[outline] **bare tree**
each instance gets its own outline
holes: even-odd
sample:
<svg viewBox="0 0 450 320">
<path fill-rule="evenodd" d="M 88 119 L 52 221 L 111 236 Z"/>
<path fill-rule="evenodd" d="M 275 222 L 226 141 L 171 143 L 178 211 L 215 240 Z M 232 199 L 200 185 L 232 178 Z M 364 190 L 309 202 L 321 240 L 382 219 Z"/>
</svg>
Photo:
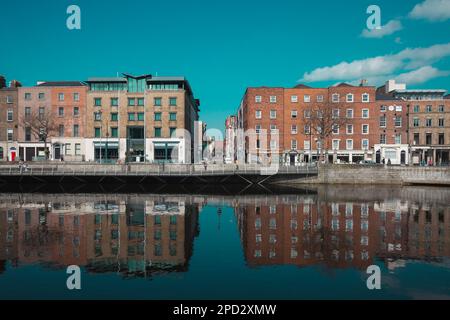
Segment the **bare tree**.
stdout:
<svg viewBox="0 0 450 320">
<path fill-rule="evenodd" d="M 44 142 L 44 146 L 45 158 L 47 161 L 49 158 L 49 151 L 47 147 L 48 138 L 57 132 L 58 128 L 57 124 L 54 120 L 54 115 L 44 109 L 41 109 L 38 111 L 35 110 L 28 114 L 25 114 L 20 120 L 22 128 L 30 128 L 31 134 L 39 141 Z"/>
<path fill-rule="evenodd" d="M 324 161 L 324 150 L 328 152 L 328 138 L 332 135 L 334 130 L 345 125 L 348 120 L 345 116 L 343 108 L 338 106 L 331 107 L 328 105 L 318 105 L 305 110 L 304 118 L 305 124 L 309 126 L 309 133 L 310 137 L 315 136 L 320 145 L 320 162 Z M 309 146 L 312 150 L 312 145 Z"/>
</svg>

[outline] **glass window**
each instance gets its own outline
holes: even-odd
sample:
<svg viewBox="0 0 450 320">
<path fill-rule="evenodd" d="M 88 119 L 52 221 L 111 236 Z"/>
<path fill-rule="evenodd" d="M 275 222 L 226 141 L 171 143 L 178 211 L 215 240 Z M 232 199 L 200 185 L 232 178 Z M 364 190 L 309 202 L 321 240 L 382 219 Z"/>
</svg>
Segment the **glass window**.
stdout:
<svg viewBox="0 0 450 320">
<path fill-rule="evenodd" d="M 74 107 L 73 111 L 73 115 L 76 117 L 80 116 L 79 115 L 79 107 Z"/>
<path fill-rule="evenodd" d="M 118 137 L 118 128 L 116 127 L 111 127 L 111 137 L 116 138 Z"/>
<path fill-rule="evenodd" d="M 65 144 L 65 155 L 69 155 L 73 154 L 71 152 L 71 144 L 67 143 L 69 144 Z"/>
<path fill-rule="evenodd" d="M 176 121 L 177 119 L 177 113 L 170 113 L 169 116 L 169 120 L 172 121 Z"/>
<path fill-rule="evenodd" d="M 137 99 L 138 103 L 138 106 L 144 106 L 144 98 L 139 98 Z"/>
<path fill-rule="evenodd" d="M 80 98 L 79 93 L 73 93 L 73 100 L 78 102 Z"/>
<path fill-rule="evenodd" d="M 395 127 L 401 127 L 402 125 L 402 117 L 398 116 L 396 116 L 395 119 Z"/>
<path fill-rule="evenodd" d="M 353 118 L 353 109 L 347 109 L 346 117 L 349 118 Z"/>
<path fill-rule="evenodd" d="M 58 96 L 58 100 L 60 101 L 64 101 L 64 93 L 59 93 Z"/>
<path fill-rule="evenodd" d="M 362 112 L 362 118 L 366 119 L 369 118 L 369 109 L 363 109 Z"/>
<path fill-rule="evenodd" d="M 171 137 L 175 136 L 176 132 L 176 129 L 178 128 L 174 127 L 170 127 L 169 132 L 169 133 Z"/>
<path fill-rule="evenodd" d="M 96 127 L 95 129 L 94 127 L 95 137 L 97 138 L 101 137 L 101 128 Z"/>
<path fill-rule="evenodd" d="M 7 139 L 9 142 L 13 141 L 13 129 L 7 129 Z"/>
<path fill-rule="evenodd" d="M 139 121 L 144 121 L 144 113 L 137 113 L 138 122 Z"/>
<path fill-rule="evenodd" d="M 60 117 L 64 117 L 64 107 L 59 107 L 58 110 L 58 116 Z"/>
<path fill-rule="evenodd" d="M 255 96 L 255 102 L 257 103 L 261 103 L 262 101 L 262 97 L 258 95 L 259 96 Z"/>
<path fill-rule="evenodd" d="M 291 117 L 292 119 L 296 119 L 297 117 L 297 110 L 292 110 L 291 113 Z"/>
<path fill-rule="evenodd" d="M 73 137 L 79 137 L 79 125 L 77 124 L 76 123 L 73 127 Z"/>
<path fill-rule="evenodd" d="M 324 96 L 322 95 L 318 95 L 317 98 L 317 102 L 323 102 L 324 98 Z"/>
<path fill-rule="evenodd" d="M 111 113 L 111 121 L 118 121 L 118 113 Z"/>
<path fill-rule="evenodd" d="M 270 119 L 276 119 L 277 115 L 277 114 L 276 110 L 270 110 Z"/>
<path fill-rule="evenodd" d="M 353 140 L 349 139 L 347 140 L 346 141 L 346 146 L 347 150 L 352 150 L 353 148 Z"/>
<path fill-rule="evenodd" d="M 367 139 L 362 139 L 362 150 L 368 150 L 369 148 L 369 140 Z"/>
<path fill-rule="evenodd" d="M 346 133 L 349 134 L 353 134 L 353 125 L 351 124 L 347 124 L 346 129 L 347 127 Z"/>
<path fill-rule="evenodd" d="M 64 137 L 64 125 L 59 125 L 59 131 L 58 129 L 59 137 Z"/>
<path fill-rule="evenodd" d="M 369 134 L 369 125 L 367 124 L 363 124 L 362 127 L 362 134 Z"/>
<path fill-rule="evenodd" d="M 128 98 L 128 106 L 135 106 L 136 104 L 136 99 L 134 98 Z"/>
<path fill-rule="evenodd" d="M 8 109 L 7 112 L 7 121 L 11 122 L 12 120 L 13 122 L 13 111 L 12 109 Z"/>
<path fill-rule="evenodd" d="M 277 101 L 277 97 L 275 96 L 270 96 L 270 103 L 276 103 Z"/>
<path fill-rule="evenodd" d="M 25 93 L 24 96 L 25 100 L 31 100 L 31 93 Z"/>
<path fill-rule="evenodd" d="M 262 114 L 261 110 L 256 110 L 255 113 L 255 118 L 257 119 L 261 119 L 262 115 Z"/>
<path fill-rule="evenodd" d="M 102 114 L 99 112 L 94 112 L 94 120 L 97 121 L 101 121 L 102 119 Z"/>
<path fill-rule="evenodd" d="M 308 103 L 309 102 L 311 101 L 310 95 L 304 95 L 304 102 Z"/>
<path fill-rule="evenodd" d="M 161 121 L 162 119 L 162 114 L 160 112 L 156 112 L 155 114 L 154 112 L 154 120 L 157 121 Z"/>
<path fill-rule="evenodd" d="M 414 105 L 413 111 L 416 113 L 420 112 L 420 106 L 418 105 Z"/>
<path fill-rule="evenodd" d="M 177 106 L 177 98 L 175 97 L 170 97 L 169 100 L 169 106 Z"/>
<path fill-rule="evenodd" d="M 426 108 L 426 112 L 432 112 L 432 105 L 427 105 Z"/>
<path fill-rule="evenodd" d="M 154 106 L 162 106 L 162 99 L 161 97 L 158 97 L 154 98 Z"/>
<path fill-rule="evenodd" d="M 353 94 L 347 94 L 346 99 L 347 102 L 354 102 L 354 98 Z"/>
<path fill-rule="evenodd" d="M 363 94 L 362 95 L 362 102 L 369 102 L 370 100 L 370 95 L 366 93 L 365 93 Z"/>
<path fill-rule="evenodd" d="M 156 127 L 154 129 L 154 136 L 157 137 L 161 137 L 161 129 L 162 128 Z"/>
<path fill-rule="evenodd" d="M 413 117 L 413 127 L 418 127 L 420 126 L 420 122 L 419 118 L 415 117 L 414 119 Z"/>
<path fill-rule="evenodd" d="M 339 102 L 339 98 L 340 98 L 339 94 L 336 93 L 332 95 L 332 102 L 336 103 Z"/>
<path fill-rule="evenodd" d="M 440 112 L 444 112 L 445 108 L 445 106 L 443 105 L 439 105 L 438 108 L 439 113 Z"/>
<path fill-rule="evenodd" d="M 128 121 L 135 121 L 135 113 L 128 113 Z"/>
<path fill-rule="evenodd" d="M 102 104 L 102 98 L 94 98 L 94 105 L 97 106 L 101 106 Z"/>
<path fill-rule="evenodd" d="M 296 95 L 292 95 L 291 98 L 291 102 L 293 103 L 297 103 L 298 101 L 298 96 Z"/>
<path fill-rule="evenodd" d="M 119 99 L 116 97 L 110 99 L 111 105 L 111 106 L 116 107 L 117 107 L 119 103 Z"/>
</svg>

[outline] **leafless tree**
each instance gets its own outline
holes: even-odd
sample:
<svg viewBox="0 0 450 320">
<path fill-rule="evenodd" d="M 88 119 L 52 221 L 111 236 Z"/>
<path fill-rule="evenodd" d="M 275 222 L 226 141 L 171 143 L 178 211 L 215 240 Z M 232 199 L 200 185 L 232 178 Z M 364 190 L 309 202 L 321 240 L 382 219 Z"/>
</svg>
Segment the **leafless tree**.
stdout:
<svg viewBox="0 0 450 320">
<path fill-rule="evenodd" d="M 47 147 L 48 138 L 57 133 L 58 129 L 58 124 L 55 122 L 53 114 L 45 109 L 41 109 L 38 111 L 35 110 L 28 114 L 25 114 L 20 120 L 22 128 L 30 128 L 31 134 L 39 141 L 44 142 L 45 157 L 47 161 L 49 157 L 49 151 Z"/>
<path fill-rule="evenodd" d="M 334 130 L 345 125 L 348 120 L 345 115 L 345 111 L 342 107 L 336 106 L 331 107 L 328 105 L 317 105 L 309 108 L 305 110 L 304 117 L 305 124 L 309 126 L 309 132 L 310 138 L 314 136 L 320 144 L 320 161 L 321 163 L 324 159 L 324 151 L 328 151 L 328 138 L 332 135 Z M 325 161 L 329 161 L 326 158 Z M 310 147 L 312 150 L 312 145 Z"/>
</svg>

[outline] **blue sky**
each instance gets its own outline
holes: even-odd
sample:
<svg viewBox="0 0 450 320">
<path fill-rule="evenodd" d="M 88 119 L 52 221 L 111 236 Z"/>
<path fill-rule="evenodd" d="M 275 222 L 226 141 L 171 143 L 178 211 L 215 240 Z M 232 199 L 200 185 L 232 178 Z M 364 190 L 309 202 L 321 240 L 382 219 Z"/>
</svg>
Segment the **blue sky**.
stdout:
<svg viewBox="0 0 450 320">
<path fill-rule="evenodd" d="M 426 0 L 376 1 L 354 0 L 339 1 L 261 0 L 234 0 L 220 1 L 210 0 L 172 1 L 136 0 L 49 0 L 31 1 L 9 1 L 0 5 L 0 73 L 11 79 L 17 79 L 26 85 L 32 85 L 38 80 L 84 80 L 92 76 L 115 76 L 119 71 L 136 74 L 183 75 L 189 79 L 196 95 L 202 101 L 201 118 L 207 122 L 209 128 L 223 129 L 225 117 L 236 110 L 247 86 L 293 86 L 300 80 L 307 80 L 314 86 L 330 85 L 342 81 L 356 81 L 364 75 L 373 84 L 380 84 L 386 77 L 395 76 L 408 81 L 409 87 L 438 88 L 450 89 L 449 75 L 450 65 L 450 0 Z M 368 16 L 366 9 L 371 3 L 381 7 L 382 34 L 377 37 L 362 36 Z M 66 29 L 66 9 L 71 3 L 81 7 L 82 29 L 73 31 Z"/>
</svg>

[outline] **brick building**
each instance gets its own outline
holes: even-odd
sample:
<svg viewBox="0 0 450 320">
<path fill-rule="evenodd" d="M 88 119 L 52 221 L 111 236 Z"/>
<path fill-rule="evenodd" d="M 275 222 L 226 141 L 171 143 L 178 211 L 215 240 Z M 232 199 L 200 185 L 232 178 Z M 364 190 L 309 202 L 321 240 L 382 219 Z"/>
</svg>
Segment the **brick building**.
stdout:
<svg viewBox="0 0 450 320">
<path fill-rule="evenodd" d="M 318 159 L 321 151 L 329 161 L 354 163 L 363 160 L 374 160 L 373 153 L 373 147 L 378 141 L 375 95 L 375 87 L 365 85 L 355 86 L 343 83 L 327 88 L 313 88 L 303 85 L 299 85 L 293 88 L 248 88 L 245 94 L 238 111 L 238 126 L 244 133 L 243 145 L 238 146 L 243 154 L 239 159 L 248 163 L 263 163 L 272 161 L 272 156 L 276 154 L 281 164 L 296 165 Z M 333 126 L 333 133 L 327 136 L 321 147 L 320 140 L 315 132 L 317 128 L 310 128 L 316 125 L 309 119 L 314 118 L 313 113 L 326 111 L 332 109 L 335 117 L 341 119 L 340 125 Z"/>
<path fill-rule="evenodd" d="M 54 121 L 57 128 L 50 139 L 51 143 L 51 160 L 79 161 L 83 161 L 85 157 L 84 143 L 86 111 L 86 102 L 87 86 L 81 82 L 77 81 L 56 81 L 40 83 L 38 87 L 50 88 L 51 92 L 50 105 L 51 114 L 54 115 Z"/>
<path fill-rule="evenodd" d="M 6 79 L 2 76 L 0 76 L 0 161 L 15 161 L 18 156 L 17 134 L 18 130 L 18 87 L 21 87 L 20 83 L 14 80 L 10 82 L 9 86 L 7 86 Z"/>
</svg>

